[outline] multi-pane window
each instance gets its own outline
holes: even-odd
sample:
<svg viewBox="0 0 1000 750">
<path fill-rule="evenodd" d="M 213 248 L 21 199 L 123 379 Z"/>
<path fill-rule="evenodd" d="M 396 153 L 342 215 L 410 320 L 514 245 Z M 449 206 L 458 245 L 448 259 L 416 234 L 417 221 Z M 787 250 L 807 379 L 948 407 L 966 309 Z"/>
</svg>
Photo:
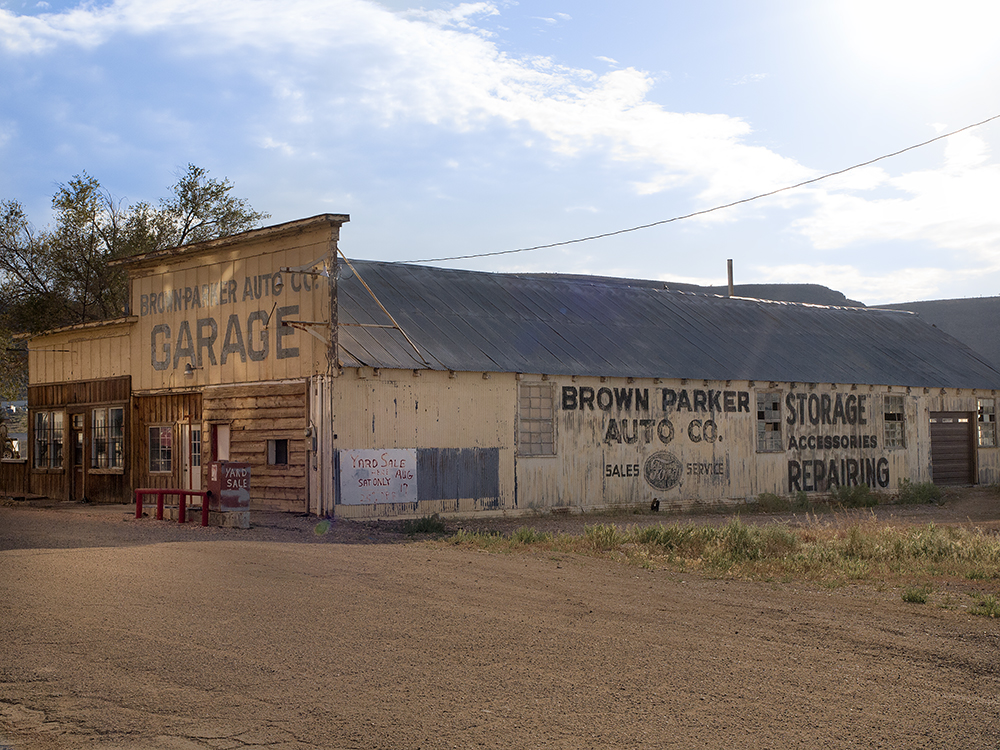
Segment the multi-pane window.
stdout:
<svg viewBox="0 0 1000 750">
<path fill-rule="evenodd" d="M 124 468 L 124 407 L 103 407 L 92 410 L 91 441 L 91 468 L 98 469 L 104 469 L 108 468 L 119 469 Z"/>
<path fill-rule="evenodd" d="M 35 413 L 34 433 L 34 468 L 61 468 L 63 464 L 64 416 L 62 412 L 49 411 Z"/>
<path fill-rule="evenodd" d="M 149 426 L 149 472 L 154 473 L 168 473 L 172 471 L 172 460 L 173 426 L 168 425 L 164 426 Z"/>
<path fill-rule="evenodd" d="M 200 427 L 192 426 L 191 431 L 190 443 L 191 459 L 191 464 L 192 468 L 200 468 L 202 459 L 201 455 L 202 449 L 202 432 Z"/>
<path fill-rule="evenodd" d="M 993 447 L 997 445 L 995 405 L 995 399 L 977 399 L 978 413 L 978 445 L 981 447 Z"/>
<path fill-rule="evenodd" d="M 781 395 L 778 391 L 757 393 L 757 450 L 761 452 L 774 452 L 783 450 L 781 431 Z"/>
<path fill-rule="evenodd" d="M 884 448 L 905 447 L 905 428 L 904 397 L 900 395 L 887 395 L 883 396 L 883 422 L 884 426 L 883 443 Z"/>
<path fill-rule="evenodd" d="M 554 391 L 552 383 L 521 383 L 519 393 L 519 409 L 520 423 L 518 449 L 519 454 L 525 456 L 548 456 L 555 455 L 555 416 Z"/>
</svg>

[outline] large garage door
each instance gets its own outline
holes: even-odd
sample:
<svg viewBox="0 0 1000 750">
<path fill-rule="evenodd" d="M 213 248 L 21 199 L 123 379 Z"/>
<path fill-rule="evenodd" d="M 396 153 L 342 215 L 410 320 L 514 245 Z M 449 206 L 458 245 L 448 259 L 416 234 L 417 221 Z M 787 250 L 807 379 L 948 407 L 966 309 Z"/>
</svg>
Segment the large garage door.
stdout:
<svg viewBox="0 0 1000 750">
<path fill-rule="evenodd" d="M 935 484 L 946 485 L 962 485 L 975 483 L 974 443 L 974 414 L 962 412 L 931 412 L 930 419 L 932 478 Z"/>
</svg>

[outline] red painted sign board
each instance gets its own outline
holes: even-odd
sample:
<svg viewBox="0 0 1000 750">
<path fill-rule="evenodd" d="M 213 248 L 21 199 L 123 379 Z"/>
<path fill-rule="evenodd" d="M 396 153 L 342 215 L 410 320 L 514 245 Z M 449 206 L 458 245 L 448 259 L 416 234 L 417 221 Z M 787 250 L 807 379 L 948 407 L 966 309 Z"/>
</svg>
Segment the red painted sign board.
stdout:
<svg viewBox="0 0 1000 750">
<path fill-rule="evenodd" d="M 244 511 L 249 509 L 251 472 L 249 463 L 222 461 L 211 463 L 209 475 L 210 509 L 216 511 Z"/>
</svg>

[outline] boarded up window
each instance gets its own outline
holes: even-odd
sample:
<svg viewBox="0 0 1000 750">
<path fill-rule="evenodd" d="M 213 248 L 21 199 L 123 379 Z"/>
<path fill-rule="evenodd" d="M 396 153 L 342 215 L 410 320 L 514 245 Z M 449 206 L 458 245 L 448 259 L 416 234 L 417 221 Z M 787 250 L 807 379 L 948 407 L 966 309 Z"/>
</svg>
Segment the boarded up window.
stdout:
<svg viewBox="0 0 1000 750">
<path fill-rule="evenodd" d="M 996 432 L 995 399 L 978 399 L 978 445 L 981 447 L 992 447 L 996 446 Z"/>
<path fill-rule="evenodd" d="M 900 448 L 905 447 L 905 428 L 904 397 L 900 395 L 884 395 L 883 400 L 884 405 L 883 409 L 884 431 L 883 444 L 885 448 Z"/>
<path fill-rule="evenodd" d="M 472 498 L 479 500 L 494 500 L 498 505 L 500 492 L 499 471 L 499 448 L 462 448 L 458 449 L 417 449 L 417 488 L 419 501 Z"/>
<path fill-rule="evenodd" d="M 781 394 L 777 392 L 757 393 L 757 450 L 761 452 L 774 452 L 783 451 L 781 431 Z"/>
<path fill-rule="evenodd" d="M 520 423 L 518 453 L 523 456 L 548 456 L 555 455 L 555 416 L 554 389 L 552 383 L 521 383 L 519 391 L 519 407 Z"/>
</svg>

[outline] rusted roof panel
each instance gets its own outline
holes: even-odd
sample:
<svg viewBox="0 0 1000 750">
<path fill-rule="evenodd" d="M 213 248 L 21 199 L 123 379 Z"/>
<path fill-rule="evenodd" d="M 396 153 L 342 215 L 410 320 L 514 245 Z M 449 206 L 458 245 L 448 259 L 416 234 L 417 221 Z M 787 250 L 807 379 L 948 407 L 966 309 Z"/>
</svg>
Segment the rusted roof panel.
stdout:
<svg viewBox="0 0 1000 750">
<path fill-rule="evenodd" d="M 340 328 L 341 358 L 346 366 L 448 369 L 458 371 L 524 372 L 602 376 L 846 383 L 1000 389 L 1000 373 L 972 349 L 909 313 L 866 308 L 834 307 L 715 296 L 670 291 L 657 282 L 587 277 L 486 273 L 367 261 L 352 261 L 356 269 L 420 351 L 420 357 L 397 330 L 348 326 Z M 353 273 L 345 273 L 338 282 L 340 323 L 391 323 Z"/>
</svg>

